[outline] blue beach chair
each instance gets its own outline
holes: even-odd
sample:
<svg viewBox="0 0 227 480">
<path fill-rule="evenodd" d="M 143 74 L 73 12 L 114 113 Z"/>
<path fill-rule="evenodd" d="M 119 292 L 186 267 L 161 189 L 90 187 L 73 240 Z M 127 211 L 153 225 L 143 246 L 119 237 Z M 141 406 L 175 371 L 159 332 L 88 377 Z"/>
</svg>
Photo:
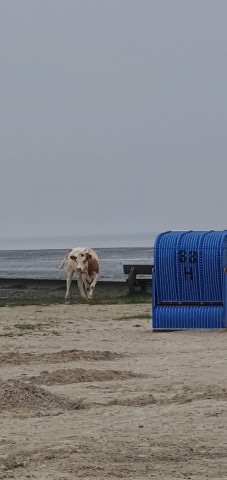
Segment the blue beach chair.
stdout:
<svg viewBox="0 0 227 480">
<path fill-rule="evenodd" d="M 154 248 L 154 270 L 152 276 L 152 324 L 153 330 L 201 329 L 220 329 L 227 328 L 227 231 L 171 231 L 159 234 L 156 238 Z"/>
</svg>

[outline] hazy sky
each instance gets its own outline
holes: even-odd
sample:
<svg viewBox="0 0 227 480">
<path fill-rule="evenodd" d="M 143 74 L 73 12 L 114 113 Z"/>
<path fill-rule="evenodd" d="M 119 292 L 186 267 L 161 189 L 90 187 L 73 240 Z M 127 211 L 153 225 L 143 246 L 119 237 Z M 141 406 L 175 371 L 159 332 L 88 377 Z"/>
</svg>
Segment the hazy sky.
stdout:
<svg viewBox="0 0 227 480">
<path fill-rule="evenodd" d="M 0 0 L 0 172 L 0 237 L 64 235 L 95 233 L 157 232 L 168 229 L 227 229 L 227 0 Z"/>
</svg>

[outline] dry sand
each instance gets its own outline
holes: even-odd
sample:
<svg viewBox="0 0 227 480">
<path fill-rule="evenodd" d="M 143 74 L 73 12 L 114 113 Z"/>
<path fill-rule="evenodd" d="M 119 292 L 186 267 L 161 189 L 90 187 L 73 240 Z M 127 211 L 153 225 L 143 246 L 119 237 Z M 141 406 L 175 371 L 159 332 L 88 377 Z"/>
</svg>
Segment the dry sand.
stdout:
<svg viewBox="0 0 227 480">
<path fill-rule="evenodd" d="M 227 332 L 188 332 L 152 333 L 149 325 L 150 305 L 74 305 L 11 307 L 0 309 L 0 359 L 1 365 L 0 400 L 0 478 L 49 480 L 88 479 L 96 478 L 101 480 L 126 479 L 227 479 Z"/>
</svg>

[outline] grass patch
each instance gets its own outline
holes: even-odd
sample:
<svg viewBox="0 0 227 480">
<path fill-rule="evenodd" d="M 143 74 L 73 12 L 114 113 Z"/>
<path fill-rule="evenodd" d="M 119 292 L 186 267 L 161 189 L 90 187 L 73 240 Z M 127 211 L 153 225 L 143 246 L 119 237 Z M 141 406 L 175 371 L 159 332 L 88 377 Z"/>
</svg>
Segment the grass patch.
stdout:
<svg viewBox="0 0 227 480">
<path fill-rule="evenodd" d="M 38 326 L 37 325 L 27 324 L 20 323 L 22 324 L 14 324 L 14 327 L 23 331 L 30 330 L 28 331 L 33 330 L 31 331 L 36 330 L 34 329 Z"/>
<path fill-rule="evenodd" d="M 136 320 L 150 320 L 151 316 L 151 314 L 139 314 L 141 315 L 136 315 L 130 316 L 126 315 L 121 317 L 118 317 L 114 318 L 114 320 L 119 321 Z"/>
<path fill-rule="evenodd" d="M 34 332 L 36 330 L 41 331 L 45 331 L 46 328 L 53 328 L 53 327 L 55 324 L 55 322 L 45 323 L 39 323 L 41 322 L 33 324 L 26 323 L 22 323 L 14 324 L 14 328 L 18 329 L 20 332 L 19 336 L 30 332 Z M 58 331 L 57 333 L 55 330 L 51 333 L 58 335 Z"/>
<path fill-rule="evenodd" d="M 124 304 L 132 304 L 151 303 L 151 295 L 144 293 L 138 293 L 134 294 L 128 294 L 120 296 L 112 297 L 112 296 L 96 299 L 89 303 L 79 300 L 81 299 L 73 300 L 70 305 L 84 304 L 95 305 L 101 305 Z M 10 299 L 0 300 L 0 307 L 7 307 L 28 306 L 32 305 L 37 306 L 42 306 L 59 305 L 57 304 L 65 305 L 64 299 L 53 298 L 49 299 L 36 299 L 27 298 L 23 299 Z"/>
<path fill-rule="evenodd" d="M 123 296 L 115 297 L 111 297 L 100 299 L 94 299 L 91 305 L 98 305 L 125 304 L 132 304 L 151 303 L 151 295 L 147 294 L 139 293 L 135 294 L 127 294 Z"/>
<path fill-rule="evenodd" d="M 11 459 L 7 460 L 4 464 L 4 469 L 5 471 L 10 470 L 16 469 L 22 467 L 24 467 L 24 463 L 22 462 L 18 462 L 14 459 Z"/>
<path fill-rule="evenodd" d="M 48 306 L 58 304 L 64 304 L 64 301 L 61 299 L 37 299 L 27 298 L 25 299 L 10 299 L 0 300 L 0 308 L 3 307 L 8 307 L 27 306 L 33 305 L 36 306 Z"/>
<path fill-rule="evenodd" d="M 0 334 L 0 337 L 13 337 L 14 336 L 12 332 L 7 332 L 9 333 Z"/>
</svg>

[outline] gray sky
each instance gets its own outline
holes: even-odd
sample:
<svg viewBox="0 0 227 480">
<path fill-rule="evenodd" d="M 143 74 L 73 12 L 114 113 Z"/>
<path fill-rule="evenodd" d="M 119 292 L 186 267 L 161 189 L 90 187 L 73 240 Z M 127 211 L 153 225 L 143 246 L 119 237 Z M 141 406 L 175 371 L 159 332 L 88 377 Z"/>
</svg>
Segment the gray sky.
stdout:
<svg viewBox="0 0 227 480">
<path fill-rule="evenodd" d="M 0 0 L 0 160 L 1 164 L 0 187 L 0 213 L 1 237 L 87 234 L 141 232 L 157 232 L 168 229 L 227 229 L 226 179 L 227 175 L 227 0 Z"/>
</svg>

